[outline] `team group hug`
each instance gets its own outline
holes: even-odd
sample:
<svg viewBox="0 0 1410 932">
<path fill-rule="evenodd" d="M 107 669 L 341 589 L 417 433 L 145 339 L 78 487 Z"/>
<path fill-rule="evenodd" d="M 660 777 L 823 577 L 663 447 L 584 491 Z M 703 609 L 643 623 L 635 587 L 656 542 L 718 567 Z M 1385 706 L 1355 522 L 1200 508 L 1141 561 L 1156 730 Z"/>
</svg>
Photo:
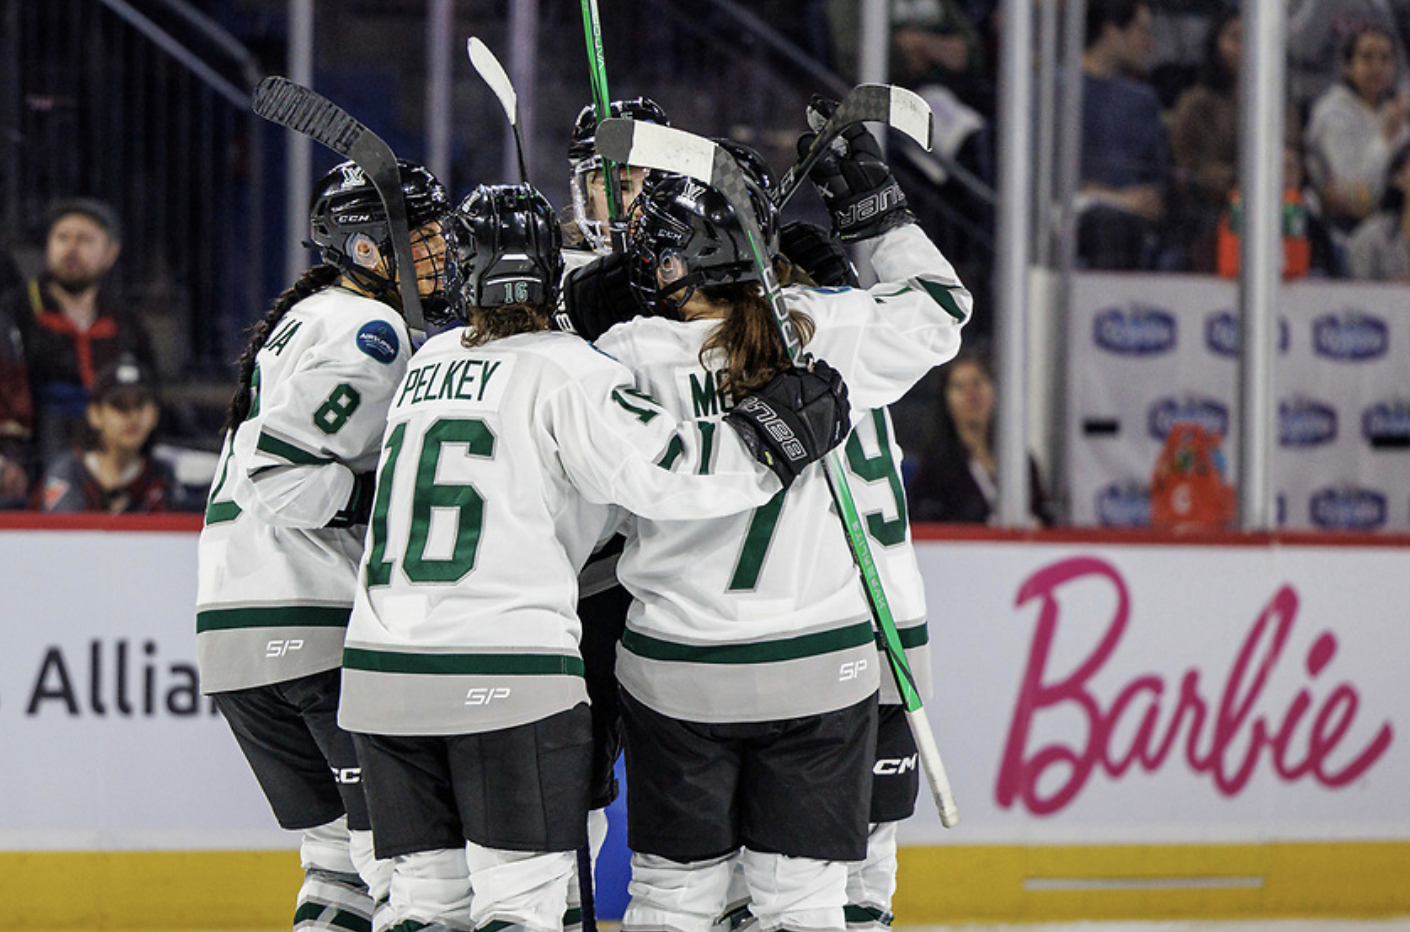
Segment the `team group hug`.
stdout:
<svg viewBox="0 0 1410 932">
<path fill-rule="evenodd" d="M 602 117 L 670 125 L 657 104 L 642 97 L 584 109 L 569 143 L 572 201 L 561 213 L 528 183 L 479 185 L 457 204 L 424 166 L 398 163 L 413 267 L 396 260 L 395 224 L 363 166 L 346 161 L 315 183 L 308 236 L 321 256 L 251 330 L 200 535 L 197 640 L 201 682 L 226 719 L 281 827 L 300 833 L 303 877 L 293 924 L 310 930 L 552 932 L 592 923 L 592 861 L 603 842 L 617 759 L 624 754 L 631 875 L 625 932 L 839 931 L 889 927 L 898 823 L 913 813 L 919 789 L 915 747 L 822 459 L 844 470 L 905 653 L 924 693 L 929 667 L 925 596 L 911 541 L 889 405 L 956 352 L 973 303 L 950 263 L 917 226 L 873 136 L 860 122 L 847 127 L 806 174 L 832 216 L 832 230 L 780 218 L 779 181 L 761 155 L 736 141 L 715 140 L 744 181 L 744 197 L 688 175 L 604 161 L 595 144 Z M 837 105 L 816 97 L 798 125 L 818 127 Z M 781 305 L 805 352 L 792 359 L 779 330 Z M 427 337 L 403 306 L 413 281 Z M 860 287 L 848 248 L 878 283 Z"/>
</svg>

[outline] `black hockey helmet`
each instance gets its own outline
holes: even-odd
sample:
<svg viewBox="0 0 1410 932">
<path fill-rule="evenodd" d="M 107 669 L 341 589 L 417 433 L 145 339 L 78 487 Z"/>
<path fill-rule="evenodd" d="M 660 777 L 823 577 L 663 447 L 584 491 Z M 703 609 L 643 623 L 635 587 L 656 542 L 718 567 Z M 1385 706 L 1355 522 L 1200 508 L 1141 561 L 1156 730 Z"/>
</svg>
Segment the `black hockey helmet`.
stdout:
<svg viewBox="0 0 1410 932">
<path fill-rule="evenodd" d="M 716 138 L 714 141 L 732 155 L 748 182 L 752 182 L 758 191 L 751 190 L 751 200 L 755 207 L 755 219 L 764 237 L 766 252 L 771 256 L 778 252 L 779 212 L 775 205 L 778 189 L 777 177 L 761 153 L 748 145 L 729 138 Z"/>
<path fill-rule="evenodd" d="M 587 104 L 579 113 L 570 140 L 568 152 L 569 159 L 575 169 L 582 160 L 593 160 L 596 167 L 602 161 L 595 148 L 595 134 L 598 121 L 594 104 Z M 608 107 L 610 117 L 631 119 L 669 126 L 669 121 L 663 109 L 651 99 L 644 96 L 630 99 L 611 101 Z"/>
<path fill-rule="evenodd" d="M 310 238 L 313 246 L 319 250 L 325 263 L 335 266 L 367 288 L 386 297 L 399 307 L 400 297 L 396 285 L 396 262 L 385 210 L 374 185 L 363 170 L 351 160 L 338 165 L 316 182 L 310 202 Z M 399 159 L 401 183 L 413 244 L 436 232 L 451 208 L 446 189 L 425 166 Z M 438 310 L 445 315 L 441 288 L 429 299 L 422 298 L 427 319 L 434 319 Z M 385 276 L 375 271 L 378 259 L 384 260 Z M 438 276 L 441 263 L 436 262 L 435 272 Z"/>
<path fill-rule="evenodd" d="M 630 218 L 628 250 L 629 281 L 645 306 L 667 316 L 675 316 L 697 287 L 763 280 L 739 217 L 722 194 L 701 182 L 679 174 L 655 177 L 636 201 Z M 751 178 L 751 172 L 746 166 L 744 172 L 754 218 L 765 238 L 761 246 L 769 262 L 777 253 L 777 211 L 762 187 Z"/>
<path fill-rule="evenodd" d="M 447 290 L 453 314 L 468 322 L 470 309 L 520 305 L 550 309 L 556 304 L 563 271 L 562 236 L 557 215 L 546 197 L 528 184 L 479 186 L 461 204 L 452 216 L 448 250 L 450 257 Z"/>
<path fill-rule="evenodd" d="M 570 183 L 574 220 L 589 245 L 596 251 L 604 254 L 611 251 L 612 224 L 594 198 L 593 185 L 601 183 L 599 174 L 603 161 L 595 147 L 597 121 L 595 107 L 589 104 L 580 111 L 571 138 L 568 151 L 572 172 Z M 669 121 L 663 109 L 648 97 L 612 101 L 608 108 L 610 117 L 631 119 L 669 126 Z M 625 206 L 630 206 L 631 197 L 627 197 Z M 640 170 L 634 170 L 633 174 L 646 174 Z"/>
</svg>

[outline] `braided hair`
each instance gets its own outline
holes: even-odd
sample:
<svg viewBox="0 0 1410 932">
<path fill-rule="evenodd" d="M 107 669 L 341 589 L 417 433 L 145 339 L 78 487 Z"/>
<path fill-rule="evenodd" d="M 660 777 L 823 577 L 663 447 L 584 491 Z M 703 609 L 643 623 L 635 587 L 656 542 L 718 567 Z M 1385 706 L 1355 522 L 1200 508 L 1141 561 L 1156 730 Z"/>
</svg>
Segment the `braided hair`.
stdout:
<svg viewBox="0 0 1410 932">
<path fill-rule="evenodd" d="M 338 280 L 341 273 L 337 267 L 325 263 L 317 265 L 304 272 L 294 285 L 278 296 L 265 316 L 249 329 L 249 342 L 239 361 L 239 373 L 236 390 L 229 403 L 224 427 L 226 431 L 232 430 L 245 420 L 253 403 L 252 382 L 258 353 L 283 317 L 298 302 L 328 287 Z"/>
</svg>

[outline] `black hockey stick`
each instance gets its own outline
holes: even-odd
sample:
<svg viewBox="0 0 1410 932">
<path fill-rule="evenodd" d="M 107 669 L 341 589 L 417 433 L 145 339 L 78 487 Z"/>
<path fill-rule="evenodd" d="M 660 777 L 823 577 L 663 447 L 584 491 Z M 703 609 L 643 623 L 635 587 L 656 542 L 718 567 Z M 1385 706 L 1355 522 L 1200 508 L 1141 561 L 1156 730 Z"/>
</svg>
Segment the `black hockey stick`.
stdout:
<svg viewBox="0 0 1410 932">
<path fill-rule="evenodd" d="M 826 149 L 846 127 L 859 122 L 877 122 L 886 124 L 910 137 L 928 151 L 932 148 L 933 117 L 930 107 L 920 96 L 907 89 L 891 85 L 863 84 L 857 86 L 842 99 L 833 113 L 821 127 L 814 127 L 818 134 L 807 151 L 785 174 L 779 184 L 775 204 L 781 210 L 788 202 Z"/>
<path fill-rule="evenodd" d="M 482 40 L 472 36 L 467 41 L 467 54 L 474 68 L 500 101 L 512 130 L 516 148 L 521 183 L 529 184 L 522 137 L 519 125 L 517 107 L 517 94 L 506 72 L 494 54 Z"/>
<path fill-rule="evenodd" d="M 340 107 L 309 88 L 281 76 L 269 76 L 262 80 L 252 94 L 252 110 L 263 118 L 311 138 L 356 164 L 368 177 L 378 194 L 386 214 L 398 275 L 404 315 L 409 328 L 424 332 L 425 324 L 416 282 L 415 265 L 399 168 L 395 154 L 383 140 Z"/>
<path fill-rule="evenodd" d="M 714 142 L 679 130 L 640 121 L 610 119 L 597 125 L 596 146 L 603 156 L 622 163 L 686 175 L 717 190 L 729 202 L 749 242 L 755 267 L 761 275 L 766 297 L 790 359 L 797 363 L 803 356 L 803 348 L 773 273 L 771 257 L 764 251 L 764 241 L 756 223 L 745 178 L 732 154 Z M 833 450 L 823 460 L 826 476 L 854 558 L 862 578 L 876 628 L 881 636 L 885 656 L 895 679 L 942 824 L 949 828 L 958 823 L 959 815 L 945 770 L 891 612 L 849 484 L 838 448 Z"/>
</svg>

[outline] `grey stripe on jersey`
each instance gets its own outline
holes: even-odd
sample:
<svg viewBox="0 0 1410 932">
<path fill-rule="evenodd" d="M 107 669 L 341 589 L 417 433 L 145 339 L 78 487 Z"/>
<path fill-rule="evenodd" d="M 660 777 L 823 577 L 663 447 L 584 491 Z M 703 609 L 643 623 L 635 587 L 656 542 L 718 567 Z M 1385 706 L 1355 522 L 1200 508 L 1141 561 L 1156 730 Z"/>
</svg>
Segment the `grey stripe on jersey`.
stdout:
<svg viewBox="0 0 1410 932">
<path fill-rule="evenodd" d="M 339 725 L 347 730 L 363 733 L 393 735 L 431 735 L 472 734 L 534 722 L 588 701 L 581 657 L 573 654 L 412 652 L 349 647 L 345 651 Z"/>
<path fill-rule="evenodd" d="M 660 713 L 688 721 L 737 722 L 791 718 L 844 708 L 865 699 L 878 689 L 881 663 L 869 620 L 857 620 L 842 627 L 807 633 L 788 638 L 751 643 L 712 645 L 669 641 L 630 630 L 625 633 L 618 654 L 617 673 L 620 684 L 641 702 Z M 709 697 L 709 712 L 676 704 L 680 696 Z"/>
<path fill-rule="evenodd" d="M 198 612 L 197 661 L 202 672 L 201 691 L 206 694 L 284 682 L 339 666 L 351 607 L 315 606 L 244 606 L 226 609 L 210 609 Z"/>
</svg>

